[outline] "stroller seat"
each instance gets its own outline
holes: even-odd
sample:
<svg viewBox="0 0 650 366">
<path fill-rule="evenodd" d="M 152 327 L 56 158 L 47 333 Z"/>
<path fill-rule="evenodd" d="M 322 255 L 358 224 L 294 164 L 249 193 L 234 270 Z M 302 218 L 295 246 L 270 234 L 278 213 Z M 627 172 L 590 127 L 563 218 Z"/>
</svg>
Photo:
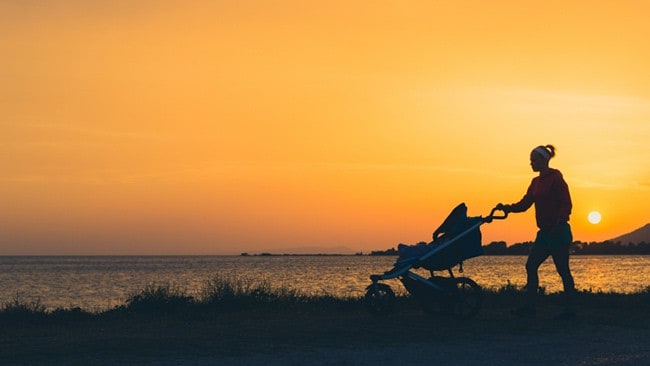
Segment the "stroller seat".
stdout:
<svg viewBox="0 0 650 366">
<path fill-rule="evenodd" d="M 446 270 L 462 262 L 463 260 L 482 255 L 483 251 L 481 243 L 481 233 L 479 228 L 482 221 L 482 217 L 467 217 L 467 206 L 461 202 L 451 213 L 433 234 L 433 240 L 429 243 L 420 243 L 412 245 L 399 244 L 396 266 L 416 263 L 417 266 L 433 271 Z"/>
</svg>

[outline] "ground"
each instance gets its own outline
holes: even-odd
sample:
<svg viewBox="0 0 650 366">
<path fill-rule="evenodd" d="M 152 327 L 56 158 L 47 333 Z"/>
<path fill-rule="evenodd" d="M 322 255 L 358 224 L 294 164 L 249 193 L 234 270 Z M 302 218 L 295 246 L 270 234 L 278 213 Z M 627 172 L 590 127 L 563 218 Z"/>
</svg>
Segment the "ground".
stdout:
<svg viewBox="0 0 650 366">
<path fill-rule="evenodd" d="M 650 365 L 650 322 L 647 317 L 648 293 L 633 296 L 581 294 L 578 300 L 578 318 L 567 321 L 552 320 L 561 309 L 559 297 L 545 296 L 536 318 L 522 319 L 509 315 L 510 307 L 520 300 L 516 295 L 492 295 L 484 299 L 484 306 L 477 317 L 461 320 L 442 314 L 430 314 L 422 311 L 411 301 L 402 301 L 392 313 L 378 316 L 369 315 L 360 303 L 326 302 L 280 306 L 243 306 L 238 309 L 225 309 L 141 312 L 118 311 L 95 315 L 71 315 L 56 317 L 19 319 L 15 318 L 3 319 L 0 325 L 0 356 L 3 365 L 45 364 L 50 365 L 258 365 L 444 365 Z"/>
</svg>

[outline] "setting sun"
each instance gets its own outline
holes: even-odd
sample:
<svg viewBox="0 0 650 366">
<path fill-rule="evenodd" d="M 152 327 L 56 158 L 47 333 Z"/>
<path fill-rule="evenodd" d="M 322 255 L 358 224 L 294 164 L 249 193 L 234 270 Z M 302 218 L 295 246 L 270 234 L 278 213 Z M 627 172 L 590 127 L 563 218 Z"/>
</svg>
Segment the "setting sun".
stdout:
<svg viewBox="0 0 650 366">
<path fill-rule="evenodd" d="M 593 211 L 588 214 L 588 221 L 592 224 L 596 224 L 600 223 L 601 219 L 602 219 L 601 214 L 597 211 Z"/>
</svg>

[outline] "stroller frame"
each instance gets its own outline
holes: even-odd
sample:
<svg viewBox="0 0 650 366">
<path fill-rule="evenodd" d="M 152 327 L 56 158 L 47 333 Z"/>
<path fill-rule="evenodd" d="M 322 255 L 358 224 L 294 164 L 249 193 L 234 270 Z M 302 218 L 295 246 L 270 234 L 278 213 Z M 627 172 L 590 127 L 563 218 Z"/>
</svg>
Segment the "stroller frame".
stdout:
<svg viewBox="0 0 650 366">
<path fill-rule="evenodd" d="M 395 294 L 389 286 L 379 281 L 388 280 L 398 278 L 410 294 L 418 300 L 425 311 L 432 311 L 436 304 L 445 312 L 460 318 L 468 318 L 477 314 L 482 304 L 482 288 L 468 277 L 455 277 L 452 270 L 456 265 L 460 265 L 459 273 L 462 273 L 463 260 L 459 261 L 445 269 L 449 272 L 449 277 L 435 276 L 436 270 L 430 269 L 431 277 L 427 279 L 411 270 L 417 268 L 428 259 L 452 245 L 469 233 L 478 228 L 485 223 L 489 223 L 496 219 L 505 219 L 508 213 L 498 216 L 493 215 L 498 209 L 494 208 L 487 217 L 478 217 L 479 220 L 451 239 L 430 250 L 422 256 L 403 259 L 397 261 L 392 269 L 380 275 L 370 275 L 371 283 L 367 288 L 365 299 L 368 310 L 374 314 L 383 314 L 393 309 L 395 301 Z"/>
</svg>

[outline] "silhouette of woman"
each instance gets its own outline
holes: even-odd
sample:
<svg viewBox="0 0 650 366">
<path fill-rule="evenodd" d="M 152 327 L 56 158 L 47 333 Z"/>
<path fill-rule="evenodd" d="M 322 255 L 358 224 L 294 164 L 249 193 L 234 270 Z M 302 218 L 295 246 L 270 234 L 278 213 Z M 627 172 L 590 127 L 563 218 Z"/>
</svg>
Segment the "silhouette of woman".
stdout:
<svg viewBox="0 0 650 366">
<path fill-rule="evenodd" d="M 551 145 L 534 147 L 530 155 L 530 159 L 532 170 L 540 174 L 534 178 L 522 199 L 517 203 L 506 205 L 499 203 L 496 207 L 506 213 L 524 212 L 534 204 L 536 215 L 536 222 L 539 229 L 526 263 L 527 280 L 525 305 L 512 311 L 513 315 L 528 317 L 536 316 L 536 300 L 539 283 L 538 268 L 551 255 L 557 271 L 563 282 L 565 302 L 565 310 L 555 318 L 560 319 L 567 319 L 575 316 L 572 304 L 572 298 L 575 291 L 574 281 L 569 268 L 569 253 L 570 245 L 573 239 L 571 229 L 568 222 L 572 207 L 568 186 L 560 171 L 549 167 L 549 160 L 555 156 L 555 147 Z"/>
</svg>

